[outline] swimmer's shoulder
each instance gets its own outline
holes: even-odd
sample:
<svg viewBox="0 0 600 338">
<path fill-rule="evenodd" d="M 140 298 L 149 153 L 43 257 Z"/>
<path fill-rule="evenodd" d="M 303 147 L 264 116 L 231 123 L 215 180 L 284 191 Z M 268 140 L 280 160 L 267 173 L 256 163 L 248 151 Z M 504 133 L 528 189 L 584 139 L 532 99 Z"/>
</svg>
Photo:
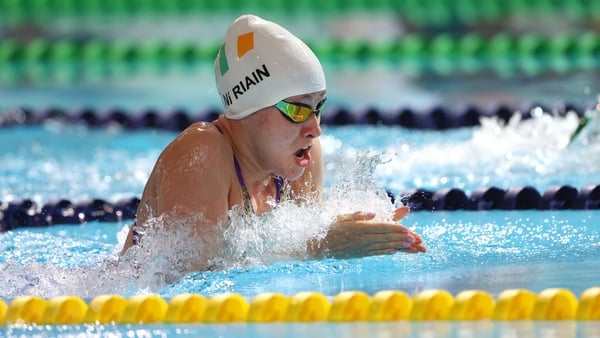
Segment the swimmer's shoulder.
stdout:
<svg viewBox="0 0 600 338">
<path fill-rule="evenodd" d="M 203 137 L 208 137 L 213 136 L 222 135 L 217 127 L 214 123 L 210 122 L 195 122 L 187 127 L 181 134 L 180 136 L 194 135 L 192 136 L 196 137 L 200 136 Z"/>
<path fill-rule="evenodd" d="M 179 135 L 178 139 L 181 139 L 182 141 L 191 145 L 198 145 L 214 147 L 219 151 L 231 148 L 227 139 L 219 130 L 215 124 L 210 122 L 195 122 L 189 126 Z"/>
<path fill-rule="evenodd" d="M 192 160 L 196 161 L 203 158 L 208 159 L 213 163 L 221 163 L 226 164 L 227 160 L 232 156 L 232 149 L 227 139 L 219 131 L 215 125 L 209 122 L 195 122 L 189 126 L 176 137 L 163 151 L 160 157 L 160 162 L 175 163 L 175 162 Z"/>
</svg>

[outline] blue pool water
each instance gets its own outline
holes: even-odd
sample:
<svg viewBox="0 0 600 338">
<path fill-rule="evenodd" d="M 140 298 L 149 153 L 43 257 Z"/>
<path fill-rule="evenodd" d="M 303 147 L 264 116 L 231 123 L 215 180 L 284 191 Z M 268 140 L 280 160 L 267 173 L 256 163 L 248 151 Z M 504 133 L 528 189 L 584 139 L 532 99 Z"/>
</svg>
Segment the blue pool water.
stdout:
<svg viewBox="0 0 600 338">
<path fill-rule="evenodd" d="M 401 290 L 411 295 L 433 288 L 455 293 L 471 289 L 487 290 L 495 297 L 506 289 L 523 288 L 536 292 L 549 288 L 566 288 L 579 297 L 582 291 L 600 284 L 600 210 L 565 210 L 413 211 L 402 223 L 420 233 L 429 251 L 417 255 L 401 254 L 350 259 L 306 260 L 301 249 L 307 238 L 321 233 L 333 214 L 361 209 L 374 212 L 384 220 L 395 206 L 386 193 L 398 196 L 417 187 L 433 191 L 455 187 L 469 194 L 481 187 L 511 188 L 529 186 L 541 192 L 553 186 L 581 187 L 600 184 L 600 115 L 596 119 L 596 133 L 584 134 L 569 145 L 569 139 L 578 122 L 575 114 L 556 116 L 537 109 L 528 112 L 531 118 L 523 121 L 516 116 L 506 124 L 492 118 L 482 120 L 480 126 L 440 131 L 407 129 L 380 125 L 324 126 L 322 140 L 325 160 L 326 190 L 324 207 L 307 210 L 284 204 L 264 220 L 235 219 L 224 236 L 231 244 L 215 258 L 216 271 L 179 273 L 179 253 L 202 254 L 205 243 L 189 243 L 185 232 L 165 234 L 158 229 L 145 235 L 143 244 L 118 257 L 130 220 L 11 229 L 0 233 L 0 299 L 6 302 L 21 295 L 55 296 L 76 294 L 87 301 L 98 295 L 114 293 L 129 296 L 154 293 L 166 299 L 182 293 L 198 293 L 208 297 L 232 291 L 249 299 L 266 291 L 291 295 L 308 289 L 330 297 L 349 289 L 373 294 L 382 290 Z M 185 43 L 217 46 L 230 22 L 241 13 L 259 11 L 310 42 L 396 42 L 415 34 L 437 47 L 416 57 L 360 58 L 321 55 L 327 80 L 329 108 L 360 112 L 370 108 L 382 113 L 407 109 L 424 113 L 436 106 L 448 111 L 470 104 L 485 111 L 501 105 L 516 110 L 540 104 L 555 112 L 568 105 L 579 107 L 597 104 L 600 91 L 596 38 L 588 39 L 598 28 L 597 1 L 491 1 L 481 8 L 478 1 L 397 1 L 406 12 L 385 5 L 382 10 L 332 10 L 336 3 L 351 7 L 364 1 L 314 2 L 318 9 L 296 13 L 272 2 L 231 1 L 232 10 L 215 10 L 222 1 L 208 1 L 207 9 L 175 14 L 165 9 L 176 3 L 191 5 L 204 1 L 141 1 L 138 10 L 155 5 L 162 10 L 131 15 L 116 11 L 100 16 L 77 15 L 76 1 L 4 1 L 7 12 L 23 4 L 22 20 L 0 12 L 0 119 L 23 106 L 39 113 L 52 106 L 72 112 L 87 108 L 100 112 L 118 108 L 131 115 L 148 108 L 165 115 L 179 107 L 190 111 L 222 109 L 214 84 L 213 61 L 201 59 L 194 64 L 143 62 L 131 68 L 126 55 L 101 56 L 97 59 L 68 61 L 69 47 L 47 52 L 39 45 L 28 52 L 15 52 L 6 41 L 84 42 L 133 44 L 139 48 L 147 43 Z M 63 198 L 75 202 L 91 197 L 111 201 L 140 196 L 156 158 L 177 133 L 164 130 L 125 130 L 116 125 L 92 128 L 49 120 L 41 124 L 0 127 L 0 203 L 29 199 L 40 205 Z M 0 337 L 161 337 L 178 335 L 216 337 L 382 337 L 399 336 L 422 337 L 600 337 L 600 322 L 532 321 L 481 321 L 316 323 L 152 325 L 0 325 Z M 552 45 L 537 45 L 535 36 L 555 38 L 563 35 L 574 39 L 553 40 Z M 497 34 L 517 38 L 512 46 L 491 41 Z M 90 4 L 100 10 L 136 1 L 112 1 L 98 7 L 99 1 Z M 488 40 L 480 46 L 468 44 L 471 33 Z M 44 18 L 38 22 L 31 6 L 40 8 Z M 448 44 L 454 36 L 462 42 L 455 47 Z M 366 1 L 376 7 L 389 2 Z M 73 15 L 60 15 L 60 8 Z"/>
<path fill-rule="evenodd" d="M 495 186 L 506 189 L 513 186 L 530 185 L 541 191 L 553 185 L 571 185 L 577 188 L 600 181 L 600 155 L 600 144 L 597 135 L 588 142 L 583 138 L 566 147 L 570 135 L 577 125 L 577 116 L 555 117 L 548 114 L 541 114 L 534 118 L 520 121 L 516 118 L 506 125 L 492 118 L 485 120 L 482 126 L 441 131 L 411 130 L 398 127 L 360 125 L 341 127 L 325 126 L 323 137 L 326 176 L 328 186 L 346 176 L 358 155 L 368 153 L 379 155 L 381 164 L 375 163 L 373 170 L 378 185 L 399 193 L 407 189 L 421 187 L 434 190 L 445 187 L 456 187 L 469 192 L 483 186 Z M 4 128 L 0 134 L 0 175 L 2 179 L 0 199 L 29 198 L 41 203 L 53 198 L 65 198 L 77 200 L 87 197 L 100 197 L 114 201 L 121 197 L 139 196 L 155 160 L 160 152 L 175 136 L 174 132 L 159 130 L 123 130 L 118 128 L 98 129 L 49 122 L 41 126 Z"/>
<path fill-rule="evenodd" d="M 342 291 L 359 290 L 372 294 L 382 290 L 402 290 L 410 294 L 434 288 L 447 290 L 454 294 L 467 289 L 487 290 L 495 296 L 508 288 L 524 288 L 537 292 L 550 287 L 568 288 L 577 295 L 600 281 L 600 210 L 522 211 L 486 211 L 418 211 L 412 213 L 402 222 L 421 234 L 428 249 L 427 254 L 399 254 L 343 260 L 307 260 L 284 253 L 312 231 L 301 219 L 291 223 L 295 228 L 283 227 L 277 218 L 256 228 L 245 229 L 250 239 L 236 242 L 244 256 L 241 260 L 224 261 L 219 270 L 176 275 L 168 267 L 174 256 L 155 252 L 139 253 L 134 257 L 143 268 L 142 272 L 131 269 L 131 259 L 120 263 L 117 258 L 129 222 L 100 223 L 91 222 L 80 225 L 60 225 L 43 228 L 21 228 L 0 234 L 0 298 L 7 300 L 20 295 L 38 295 L 44 297 L 73 294 L 89 299 L 100 294 L 118 293 L 127 296 L 154 292 L 165 298 L 189 292 L 210 296 L 228 292 L 238 293 L 249 299 L 262 292 L 279 292 L 290 295 L 307 289 L 332 296 Z M 576 123 L 575 116 L 557 117 L 544 114 L 525 121 L 513 120 L 507 126 L 491 119 L 479 126 L 441 132 L 412 130 L 380 126 L 324 127 L 323 143 L 327 177 L 326 204 L 335 212 L 358 207 L 383 211 L 394 207 L 381 190 L 386 189 L 398 193 L 414 187 L 431 188 L 458 187 L 468 192 L 483 186 L 509 187 L 529 184 L 541 191 L 554 184 L 579 187 L 600 182 L 599 143 L 564 145 Z M 98 129 L 49 122 L 40 126 L 6 128 L 0 133 L 1 199 L 30 198 L 41 204 L 53 198 L 66 198 L 76 201 L 86 197 L 101 197 L 111 201 L 141 194 L 146 179 L 160 151 L 176 135 L 172 132 L 151 130 L 130 132 L 118 128 Z M 68 336 L 83 330 L 97 336 L 115 335 L 231 335 L 264 336 L 319 334 L 338 336 L 350 332 L 376 336 L 399 332 L 448 336 L 460 330 L 482 336 L 546 331 L 557 337 L 564 333 L 598 333 L 597 326 L 562 323 L 531 323 L 524 326 L 495 323 L 480 324 L 440 323 L 436 324 L 402 323 L 357 324 L 278 325 L 218 325 L 200 326 L 148 325 L 141 327 L 115 326 L 6 328 L 4 333 L 20 335 L 26 330 L 45 336 Z M 284 207 L 281 216 L 298 216 L 298 209 Z M 357 203 L 341 200 L 339 196 L 365 198 Z M 262 236 L 271 230 L 273 237 Z"/>
<path fill-rule="evenodd" d="M 124 225 L 123 223 L 90 223 L 80 226 L 56 226 L 40 229 L 23 229 L 3 234 L 1 243 L 4 254 L 2 260 L 4 284 L 0 297 L 9 298 L 24 294 L 36 294 L 47 297 L 69 294 L 75 294 L 91 299 L 98 294 L 118 293 L 130 296 L 143 292 L 153 291 L 167 298 L 186 292 L 194 292 L 209 296 L 227 292 L 238 293 L 250 299 L 259 293 L 276 291 L 291 295 L 301 291 L 312 290 L 332 295 L 349 290 L 360 290 L 373 294 L 380 290 L 397 289 L 413 294 L 429 289 L 444 289 L 454 293 L 467 289 L 482 289 L 496 295 L 509 288 L 525 288 L 537 291 L 552 287 L 565 287 L 578 294 L 597 283 L 599 274 L 596 268 L 600 262 L 600 226 L 598 222 L 599 211 L 558 211 L 552 212 L 530 211 L 516 212 L 491 211 L 487 212 L 415 212 L 404 222 L 421 233 L 428 248 L 428 253 L 423 255 L 400 254 L 343 260 L 289 260 L 268 264 L 260 263 L 270 258 L 256 254 L 254 264 L 217 271 L 191 273 L 169 284 L 144 285 L 149 281 L 137 281 L 127 267 L 117 267 L 111 257 L 119 246 L 116 235 Z"/>
<path fill-rule="evenodd" d="M 327 323 L 312 323 L 308 324 L 286 323 L 263 324 L 191 325 L 179 325 L 175 328 L 171 325 L 118 326 L 112 325 L 77 326 L 33 327 L 26 330 L 13 329 L 6 332 L 10 335 L 18 336 L 26 332 L 27 335 L 43 337 L 72 337 L 84 332 L 87 337 L 110 337 L 114 336 L 139 337 L 163 337 L 178 336 L 201 337 L 220 337 L 224 336 L 239 337 L 305 337 L 309 336 L 328 337 L 451 337 L 546 337 L 597 337 L 600 333 L 600 328 L 596 322 L 573 322 L 569 321 L 541 322 L 522 321 L 512 322 L 490 322 L 486 321 L 474 322 L 445 322 L 395 322 L 373 323 L 364 322 L 331 324 Z"/>
</svg>

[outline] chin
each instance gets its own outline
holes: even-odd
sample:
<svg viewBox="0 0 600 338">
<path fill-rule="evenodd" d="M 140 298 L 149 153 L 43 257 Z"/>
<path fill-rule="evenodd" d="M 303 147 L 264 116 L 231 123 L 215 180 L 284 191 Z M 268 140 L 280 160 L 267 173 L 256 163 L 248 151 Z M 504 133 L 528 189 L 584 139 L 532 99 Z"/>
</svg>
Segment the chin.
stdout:
<svg viewBox="0 0 600 338">
<path fill-rule="evenodd" d="M 290 181 L 294 181 L 300 178 L 304 174 L 305 170 L 305 168 L 299 167 L 293 167 L 295 168 L 290 168 L 290 170 L 288 171 L 284 177 L 286 180 Z M 294 169 L 293 172 L 291 169 Z"/>
</svg>

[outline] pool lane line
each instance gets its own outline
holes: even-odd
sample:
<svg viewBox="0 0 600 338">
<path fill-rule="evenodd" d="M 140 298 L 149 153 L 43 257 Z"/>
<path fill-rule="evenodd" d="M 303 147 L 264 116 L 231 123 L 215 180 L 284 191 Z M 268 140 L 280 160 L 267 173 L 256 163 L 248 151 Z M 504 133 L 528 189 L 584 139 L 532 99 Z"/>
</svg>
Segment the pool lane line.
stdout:
<svg viewBox="0 0 600 338">
<path fill-rule="evenodd" d="M 321 293 L 306 291 L 289 296 L 275 292 L 260 293 L 249 301 L 237 293 L 224 293 L 209 297 L 193 293 L 185 293 L 166 299 L 154 294 L 139 295 L 128 298 L 118 295 L 100 295 L 88 301 L 76 296 L 59 296 L 48 299 L 35 296 L 18 296 L 6 303 L 0 299 L 0 325 L 32 324 L 49 325 L 67 325 L 89 323 L 104 324 L 108 323 L 123 324 L 188 323 L 204 324 L 297 322 L 308 323 L 324 322 L 339 323 L 343 322 L 428 321 L 480 321 L 484 320 L 505 321 L 551 321 L 574 320 L 583 321 L 600 320 L 600 287 L 591 287 L 582 292 L 579 298 L 569 289 L 559 288 L 547 288 L 538 293 L 525 289 L 507 289 L 500 293 L 496 299 L 488 292 L 481 290 L 465 290 L 453 295 L 446 290 L 436 289 L 425 290 L 412 296 L 400 290 L 384 290 L 371 295 L 361 291 L 343 291 L 331 297 Z"/>
<path fill-rule="evenodd" d="M 458 188 L 443 188 L 433 191 L 424 188 L 410 189 L 399 194 L 386 190 L 388 196 L 393 204 L 397 200 L 410 207 L 411 211 L 477 211 L 502 210 L 600 210 L 600 184 L 589 184 L 578 189 L 569 185 L 560 185 L 550 186 L 542 193 L 532 186 L 517 186 L 504 189 L 492 186 L 478 188 L 470 194 Z M 42 227 L 55 225 L 78 224 L 89 222 L 125 222 L 134 219 L 140 200 L 139 196 L 120 199 L 114 203 L 101 198 L 88 198 L 77 201 L 66 199 L 54 199 L 41 205 L 30 199 L 13 199 L 9 201 L 0 201 L 0 232 L 13 230 L 19 228 Z"/>
<path fill-rule="evenodd" d="M 580 106 L 565 101 L 548 107 L 534 102 L 527 103 L 520 106 L 509 106 L 502 103 L 485 107 L 468 104 L 455 107 L 437 105 L 422 109 L 416 109 L 408 107 L 388 108 L 367 107 L 358 109 L 352 109 L 340 104 L 328 106 L 320 124 L 327 126 L 369 125 L 374 126 L 394 126 L 419 130 L 445 130 L 478 126 L 483 118 L 496 118 L 505 124 L 517 115 L 523 120 L 532 119 L 532 112 L 541 110 L 545 114 L 557 117 L 563 117 L 573 113 L 579 118 L 591 116 L 598 109 L 596 100 Z M 117 108 L 109 109 L 89 108 L 67 108 L 55 107 L 35 108 L 23 107 L 0 107 L 0 128 L 41 125 L 48 122 L 67 124 L 82 125 L 92 128 L 113 128 L 118 127 L 128 130 L 160 129 L 177 132 L 183 130 L 191 124 L 200 121 L 213 121 L 222 113 L 222 109 L 215 107 L 195 110 L 189 108 L 155 109 L 151 107 L 137 110 Z M 578 134 L 585 125 L 573 131 Z"/>
</svg>

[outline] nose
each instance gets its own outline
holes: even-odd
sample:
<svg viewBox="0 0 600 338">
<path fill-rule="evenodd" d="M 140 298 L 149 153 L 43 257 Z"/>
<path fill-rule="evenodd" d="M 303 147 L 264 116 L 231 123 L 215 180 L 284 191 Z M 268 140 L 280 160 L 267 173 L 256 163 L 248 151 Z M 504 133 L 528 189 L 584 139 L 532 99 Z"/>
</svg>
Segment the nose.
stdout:
<svg viewBox="0 0 600 338">
<path fill-rule="evenodd" d="M 320 136 L 322 132 L 320 125 L 320 119 L 316 114 L 312 114 L 310 118 L 307 121 L 303 122 L 302 132 L 302 136 L 304 137 L 311 138 L 316 138 Z"/>
</svg>

